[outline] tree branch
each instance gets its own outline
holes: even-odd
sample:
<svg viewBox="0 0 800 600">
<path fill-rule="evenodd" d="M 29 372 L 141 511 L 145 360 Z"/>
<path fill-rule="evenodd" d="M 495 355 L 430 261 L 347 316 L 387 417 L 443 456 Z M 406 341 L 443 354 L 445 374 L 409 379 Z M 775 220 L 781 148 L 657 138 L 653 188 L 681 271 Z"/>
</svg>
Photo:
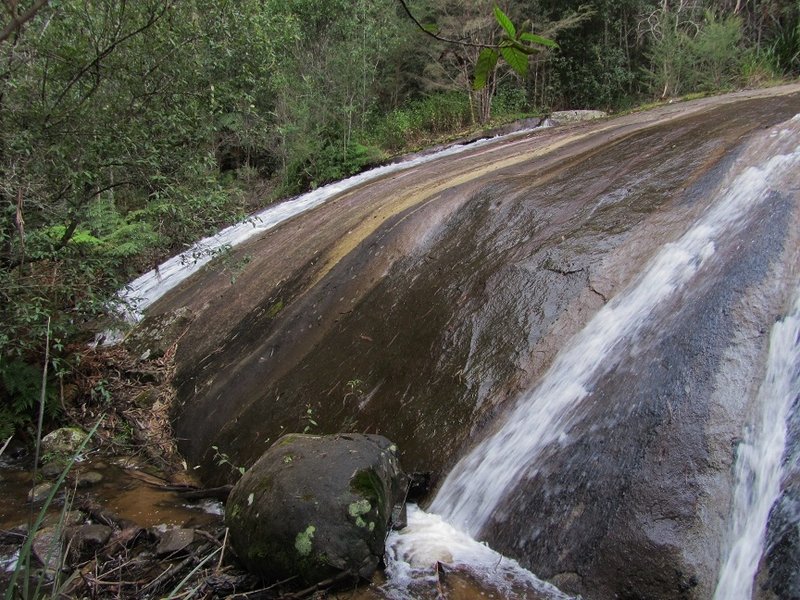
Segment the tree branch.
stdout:
<svg viewBox="0 0 800 600">
<path fill-rule="evenodd" d="M 432 32 L 419 22 L 410 10 L 405 0 L 399 0 L 399 1 L 406 13 L 415 25 L 423 32 L 427 35 L 439 41 L 452 44 L 456 44 L 469 47 L 481 48 L 498 49 L 500 46 L 493 44 L 476 43 L 462 40 L 449 39 Z"/>
<path fill-rule="evenodd" d="M 8 38 L 23 25 L 30 20 L 47 4 L 49 0 L 37 0 L 27 11 L 20 15 L 18 14 L 12 14 L 12 19 L 0 32 L 0 42 L 4 41 Z"/>
<path fill-rule="evenodd" d="M 23 213 L 23 192 L 21 186 L 18 191 L 17 203 L 16 210 L 15 223 L 19 233 L 21 253 L 20 262 L 20 266 L 24 266 L 25 256 L 25 231 L 24 227 L 25 225 Z"/>
<path fill-rule="evenodd" d="M 57 244 L 53 246 L 52 251 L 57 252 L 65 248 L 71 240 L 81 222 L 80 218 L 74 217 L 67 223 L 64 234 Z M 22 266 L 26 263 L 30 264 L 38 262 L 48 257 L 43 256 L 36 258 L 26 257 L 24 253 L 24 237 L 23 239 L 23 252 L 22 256 L 18 258 L 8 259 L 0 261 L 3 268 L 9 271 Z M 126 180 L 115 182 L 95 190 L 84 198 L 84 202 L 88 202 L 105 192 L 118 187 L 136 184 L 133 180 Z M 21 220 L 21 213 L 18 212 L 18 218 L 15 222 L 21 237 L 24 235 L 24 221 Z M 20 190 L 18 211 L 21 210 L 22 195 Z M 61 191 L 62 196 L 71 185 Z"/>
<path fill-rule="evenodd" d="M 56 107 L 60 104 L 75 84 L 92 69 L 99 67 L 101 61 L 109 55 L 120 45 L 129 39 L 143 32 L 149 28 L 162 18 L 172 4 L 172 0 L 168 0 L 164 4 L 160 12 L 154 12 L 142 26 L 116 39 L 112 42 L 92 60 L 77 72 L 61 92 L 48 112 L 45 122 L 47 123 Z M 97 86 L 94 86 L 90 93 L 96 90 Z"/>
</svg>

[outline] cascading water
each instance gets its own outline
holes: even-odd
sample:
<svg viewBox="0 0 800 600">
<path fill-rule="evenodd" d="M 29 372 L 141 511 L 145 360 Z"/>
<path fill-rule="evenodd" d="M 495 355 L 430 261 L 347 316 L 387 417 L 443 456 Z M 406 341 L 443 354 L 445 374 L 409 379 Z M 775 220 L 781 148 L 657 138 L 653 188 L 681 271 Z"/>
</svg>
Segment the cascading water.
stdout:
<svg viewBox="0 0 800 600">
<path fill-rule="evenodd" d="M 576 415 L 575 409 L 590 390 L 594 381 L 615 367 L 619 358 L 615 351 L 623 342 L 634 337 L 658 305 L 681 291 L 714 255 L 715 241 L 731 234 L 754 207 L 767 198 L 775 180 L 800 167 L 800 150 L 797 143 L 800 116 L 775 132 L 767 140 L 766 159 L 761 166 L 747 168 L 717 194 L 706 214 L 676 242 L 666 245 L 629 289 L 611 300 L 568 345 L 558 356 L 540 383 L 511 410 L 503 426 L 460 460 L 445 480 L 431 507 L 432 511 L 441 515 L 449 522 L 474 536 L 478 535 L 508 491 L 544 448 L 568 434 Z"/>
<path fill-rule="evenodd" d="M 523 565 L 565 591 L 592 597 L 712 597 L 726 552 L 722 550 L 733 480 L 734 444 L 754 406 L 771 326 L 797 280 L 798 134 L 800 91 L 767 101 L 742 95 L 721 108 L 710 99 L 691 114 L 676 106 L 606 124 L 525 136 L 360 186 L 240 249 L 254 258 L 235 283 L 211 268 L 150 310 L 171 314 L 186 305 L 193 318 L 176 351 L 177 424 L 187 456 L 213 473 L 208 446 L 218 444 L 247 462 L 297 418 L 297 403 L 310 398 L 323 431 L 370 427 L 397 442 L 411 471 L 429 471 L 443 484 L 430 514 L 410 509 L 408 530 L 391 535 L 387 558 L 390 598 L 434 597 L 463 585 L 501 597 L 564 598 L 542 584 Z M 442 470 L 474 430 L 485 425 L 486 439 L 442 481 Z M 770 520 L 769 541 L 778 540 L 794 519 Z M 795 550 L 776 543 L 766 555 L 772 562 Z M 356 378 L 365 384 L 362 398 L 343 387 Z M 175 284 L 164 265 L 150 282 Z M 780 507 L 796 499 L 787 477 Z M 160 293 L 130 291 L 148 303 Z M 199 266 L 187 255 L 184 276 Z M 504 415 L 488 425 L 485 418 L 501 409 Z M 490 551 L 477 537 L 520 563 Z"/>
<path fill-rule="evenodd" d="M 503 556 L 458 530 L 437 516 L 423 511 L 413 504 L 408 506 L 408 526 L 401 532 L 391 532 L 387 540 L 386 571 L 390 581 L 384 586 L 384 591 L 390 597 L 397 600 L 411 600 L 418 598 L 417 587 L 425 588 L 432 578 L 430 568 L 439 560 L 465 568 L 506 597 L 526 597 L 527 591 L 549 600 L 568 600 L 569 597 L 553 586 L 540 580 L 513 560 Z"/>
<path fill-rule="evenodd" d="M 782 459 L 785 449 L 789 411 L 800 390 L 800 288 L 798 288 L 792 309 L 784 319 L 776 323 L 771 332 L 766 374 L 758 393 L 757 403 L 760 409 L 759 422 L 745 434 L 745 441 L 739 445 L 736 467 L 736 484 L 731 529 L 733 543 L 721 571 L 714 600 L 751 600 L 753 582 L 764 547 L 765 532 L 770 511 L 779 494 L 782 476 Z"/>
<path fill-rule="evenodd" d="M 663 247 L 633 284 L 605 305 L 558 355 L 536 387 L 513 407 L 500 427 L 458 462 L 443 483 L 427 514 L 415 509 L 409 514 L 409 530 L 391 535 L 388 554 L 389 596 L 401 598 L 413 597 L 414 580 L 424 579 L 435 560 L 463 566 L 489 582 L 538 579 L 515 563 L 499 557 L 483 545 L 477 551 L 469 535 L 478 538 L 494 512 L 522 475 L 536 463 L 537 454 L 550 444 L 569 438 L 571 425 L 580 418 L 579 407 L 598 379 L 615 368 L 621 356 L 618 350 L 634 340 L 660 306 L 678 296 L 712 264 L 717 243 L 736 235 L 773 190 L 796 184 L 795 178 L 800 162 L 800 115 L 773 131 L 749 154 L 758 165 L 744 168 L 717 191 L 704 215 L 678 240 Z M 785 435 L 785 414 L 800 386 L 800 295 L 790 315 L 776 325 L 772 333 L 767 375 L 758 397 L 764 413 L 763 426 L 751 443 L 740 448 L 737 512 L 732 529 L 735 542 L 719 583 L 716 600 L 748 598 L 762 549 L 765 526 L 770 507 L 779 492 L 781 458 Z"/>
</svg>

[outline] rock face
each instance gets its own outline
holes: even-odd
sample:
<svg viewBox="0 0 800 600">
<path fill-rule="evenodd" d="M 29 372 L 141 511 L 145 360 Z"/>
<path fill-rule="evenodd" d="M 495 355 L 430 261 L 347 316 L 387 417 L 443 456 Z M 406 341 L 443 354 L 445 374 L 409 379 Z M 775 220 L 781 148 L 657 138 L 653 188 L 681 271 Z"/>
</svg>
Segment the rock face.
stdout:
<svg viewBox="0 0 800 600">
<path fill-rule="evenodd" d="M 139 356 L 140 360 L 150 360 L 162 357 L 174 341 L 193 319 L 192 313 L 186 307 L 167 314 L 161 315 L 157 318 L 149 321 L 145 324 L 135 329 L 125 341 L 126 348 L 133 354 Z"/>
<path fill-rule="evenodd" d="M 568 110 L 566 111 L 558 111 L 551 114 L 549 119 L 552 124 L 563 124 L 587 121 L 597 119 L 608 117 L 608 114 L 602 111 L 596 110 Z"/>
<path fill-rule="evenodd" d="M 228 474 L 216 468 L 212 443 L 225 450 L 235 464 L 250 465 L 281 432 L 302 429 L 308 398 L 321 431 L 379 430 L 399 444 L 406 469 L 430 473 L 434 490 L 459 456 L 492 431 L 549 369 L 559 351 L 599 312 L 632 285 L 651 259 L 687 232 L 740 168 L 735 162 L 750 155 L 745 145 L 798 113 L 800 94 L 765 100 L 741 96 L 662 107 L 656 111 L 577 127 L 545 129 L 367 183 L 233 250 L 235 258 L 253 257 L 232 287 L 228 274 L 210 269 L 150 308 L 158 315 L 186 306 L 198 316 L 177 345 L 175 426 L 184 454 L 215 484 Z M 780 263 L 796 269 L 797 195 L 774 190 L 732 233 L 715 240 L 686 289 L 668 297 L 634 339 L 620 341 L 613 366 L 591 381 L 573 428 L 546 449 L 499 508 L 482 537 L 544 578 L 555 579 L 587 598 L 711 598 L 727 532 L 736 445 L 751 410 L 748 399 L 761 380 L 768 334 L 795 274 L 778 272 Z M 301 532 L 314 543 L 322 536 L 318 522 L 304 522 L 286 536 L 291 547 Z"/>
<path fill-rule="evenodd" d="M 770 282 L 797 258 L 784 256 L 784 241 L 791 230 L 791 205 L 776 194 L 746 228 L 740 239 L 754 240 L 732 248 L 718 241 L 715 281 L 706 280 L 706 289 L 683 306 L 654 314 L 637 343 L 621 350 L 617 366 L 596 378 L 569 428 L 569 434 L 541 451 L 491 520 L 484 537 L 494 549 L 520 558 L 544 579 L 579 573 L 576 584 L 561 589 L 590 598 L 704 599 L 713 597 L 724 543 L 719 534 L 726 529 L 736 439 L 744 427 L 741 416 L 748 414 L 763 373 L 770 328 L 788 298 L 787 291 L 769 290 Z M 770 228 L 763 220 L 770 214 Z"/>
<path fill-rule="evenodd" d="M 407 481 L 396 456 L 396 447 L 383 436 L 358 434 L 323 436 L 289 434 L 279 439 L 245 474 L 233 489 L 226 505 L 226 523 L 229 527 L 232 545 L 248 570 L 269 580 L 282 579 L 296 575 L 310 586 L 346 571 L 368 579 L 374 572 L 384 552 L 384 542 L 392 523 L 393 509 L 404 502 Z"/>
</svg>

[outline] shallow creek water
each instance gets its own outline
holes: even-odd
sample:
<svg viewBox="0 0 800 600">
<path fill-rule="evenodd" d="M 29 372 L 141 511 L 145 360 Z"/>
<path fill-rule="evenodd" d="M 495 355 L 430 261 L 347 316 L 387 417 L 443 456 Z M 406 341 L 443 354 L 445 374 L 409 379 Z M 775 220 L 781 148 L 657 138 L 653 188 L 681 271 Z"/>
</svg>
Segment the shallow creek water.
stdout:
<svg viewBox="0 0 800 600">
<path fill-rule="evenodd" d="M 70 473 L 77 475 L 92 473 L 102 476 L 99 482 L 76 486 L 68 479 L 63 488 L 70 498 L 86 496 L 117 517 L 134 523 L 143 528 L 166 526 L 202 527 L 219 523 L 222 517 L 223 505 L 214 501 L 190 502 L 180 497 L 176 492 L 162 488 L 168 483 L 143 471 L 134 459 L 127 458 L 100 460 L 89 459 L 76 464 Z M 8 531 L 26 525 L 34 519 L 41 509 L 43 502 L 31 504 L 28 500 L 28 492 L 32 487 L 33 473 L 29 470 L 30 460 L 0 461 L 0 530 Z M 58 493 L 49 513 L 56 518 L 64 506 L 65 492 Z"/>
</svg>

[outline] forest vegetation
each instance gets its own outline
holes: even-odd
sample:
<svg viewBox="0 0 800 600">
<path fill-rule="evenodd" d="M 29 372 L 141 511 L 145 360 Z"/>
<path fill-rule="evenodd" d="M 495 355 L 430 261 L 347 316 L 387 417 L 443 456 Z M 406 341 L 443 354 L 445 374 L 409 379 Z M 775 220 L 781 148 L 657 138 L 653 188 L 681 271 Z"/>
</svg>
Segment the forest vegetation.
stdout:
<svg viewBox="0 0 800 600">
<path fill-rule="evenodd" d="M 39 394 L 46 341 L 50 337 L 51 416 L 57 416 L 59 391 L 82 358 L 88 340 L 110 311 L 117 290 L 129 280 L 199 238 L 265 204 L 351 174 L 396 155 L 468 130 L 560 109 L 626 110 L 646 102 L 767 84 L 800 75 L 800 0 L 281 0 L 0 0 L 0 438 L 28 422 Z M 536 46 L 531 53 L 507 55 L 499 45 L 508 28 L 497 16 L 498 5 L 520 39 Z M 557 42 L 543 45 L 539 36 Z"/>
</svg>

